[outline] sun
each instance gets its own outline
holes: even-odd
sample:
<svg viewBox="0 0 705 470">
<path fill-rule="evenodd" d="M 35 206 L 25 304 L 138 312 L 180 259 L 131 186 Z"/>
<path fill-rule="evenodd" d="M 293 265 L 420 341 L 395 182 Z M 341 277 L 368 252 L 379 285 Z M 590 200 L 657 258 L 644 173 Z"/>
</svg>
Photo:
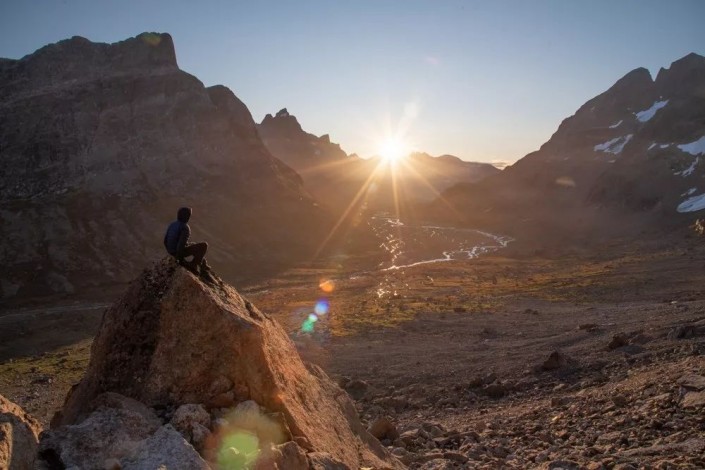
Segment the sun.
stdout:
<svg viewBox="0 0 705 470">
<path fill-rule="evenodd" d="M 405 158 L 409 152 L 409 148 L 404 142 L 397 138 L 388 138 L 380 144 L 378 152 L 384 161 L 390 163 L 395 163 Z"/>
</svg>

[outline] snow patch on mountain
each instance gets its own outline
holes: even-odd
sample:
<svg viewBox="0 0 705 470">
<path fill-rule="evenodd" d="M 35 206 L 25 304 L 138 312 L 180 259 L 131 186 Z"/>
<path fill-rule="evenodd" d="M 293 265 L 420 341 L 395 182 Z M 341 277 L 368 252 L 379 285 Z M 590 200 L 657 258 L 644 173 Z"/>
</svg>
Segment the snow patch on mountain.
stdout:
<svg viewBox="0 0 705 470">
<path fill-rule="evenodd" d="M 677 206 L 677 212 L 682 213 L 698 211 L 704 209 L 705 209 L 705 194 L 701 194 L 687 199 Z"/>
<path fill-rule="evenodd" d="M 690 176 L 693 172 L 700 160 L 700 157 L 696 157 L 689 167 L 686 169 L 682 171 L 674 173 L 674 175 L 679 176 L 679 175 L 685 177 Z"/>
<path fill-rule="evenodd" d="M 649 146 L 647 150 L 650 150 L 656 146 L 657 145 L 655 142 L 653 143 Z"/>
<path fill-rule="evenodd" d="M 625 145 L 630 141 L 633 136 L 632 134 L 615 138 L 603 143 L 594 146 L 594 151 L 599 151 L 607 153 L 618 154 L 622 151 Z"/>
<path fill-rule="evenodd" d="M 668 104 L 669 100 L 665 100 L 663 101 L 657 101 L 649 108 L 645 110 L 635 113 L 636 118 L 641 122 L 647 122 L 655 115 L 657 111 L 664 107 Z"/>
<path fill-rule="evenodd" d="M 681 197 L 688 196 L 689 196 L 696 192 L 697 190 L 697 188 L 696 187 L 692 187 L 687 191 L 681 194 Z"/>
<path fill-rule="evenodd" d="M 616 128 L 622 124 L 623 120 L 620 120 L 620 121 L 616 123 L 609 126 L 609 128 L 614 129 L 612 128 Z"/>
<path fill-rule="evenodd" d="M 689 153 L 693 155 L 700 155 L 705 153 L 705 135 L 699 139 L 693 142 L 686 144 L 678 145 L 678 148 L 682 151 Z"/>
</svg>

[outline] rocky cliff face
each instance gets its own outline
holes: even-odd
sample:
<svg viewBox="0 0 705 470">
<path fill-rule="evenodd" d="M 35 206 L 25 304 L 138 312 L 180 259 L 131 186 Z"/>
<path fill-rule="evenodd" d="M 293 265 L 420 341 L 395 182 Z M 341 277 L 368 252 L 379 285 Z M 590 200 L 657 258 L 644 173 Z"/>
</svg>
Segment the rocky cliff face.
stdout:
<svg viewBox="0 0 705 470">
<path fill-rule="evenodd" d="M 705 208 L 705 166 L 701 160 L 705 153 L 705 58 L 694 53 L 674 62 L 669 69 L 662 69 L 654 81 L 646 69 L 640 68 L 627 74 L 608 90 L 581 106 L 574 115 L 563 121 L 554 135 L 539 150 L 528 155 L 502 173 L 478 184 L 455 187 L 445 194 L 445 200 L 464 215 L 469 223 L 502 227 L 518 233 L 530 227 L 545 224 L 556 229 L 584 228 L 599 225 L 601 229 L 621 231 L 629 226 L 642 228 L 653 221 L 683 223 L 682 214 L 698 214 L 690 211 Z"/>
<path fill-rule="evenodd" d="M 262 468 L 294 469 L 321 468 L 357 469 L 362 467 L 403 468 L 361 425 L 351 399 L 316 366 L 304 364 L 282 327 L 223 282 L 206 284 L 168 258 L 146 270 L 105 313 L 101 326 L 92 346 L 89 366 L 81 382 L 70 391 L 63 409 L 52 422 L 52 430 L 42 437 L 41 450 L 44 459 L 58 459 L 65 465 L 89 466 L 86 459 L 103 461 L 112 458 L 124 464 L 141 458 L 134 450 L 153 447 L 152 454 L 169 458 L 162 445 L 144 443 L 161 432 L 163 441 L 175 443 L 171 437 L 176 429 L 211 463 L 231 458 L 253 459 L 253 466 L 223 466 L 219 468 L 254 468 L 254 460 L 265 459 Z M 288 455 L 286 463 L 268 464 L 269 459 L 283 459 L 277 453 Z M 124 436 L 120 439 L 101 439 L 102 434 Z M 177 468 L 203 468 L 194 455 L 194 466 Z M 84 451 L 95 444 L 93 453 Z"/>
<path fill-rule="evenodd" d="M 211 244 L 211 261 L 229 275 L 305 256 L 315 239 L 321 216 L 295 172 L 272 156 L 262 143 L 248 109 L 228 88 L 217 86 L 206 88 L 198 79 L 179 69 L 170 35 L 146 33 L 116 44 L 98 44 L 76 37 L 47 46 L 19 60 L 0 60 L 0 231 L 3 268 L 0 278 L 3 297 L 70 291 L 77 287 L 126 280 L 133 276 L 139 262 L 160 252 L 163 232 L 181 204 L 194 207 L 194 238 L 206 238 Z"/>
</svg>

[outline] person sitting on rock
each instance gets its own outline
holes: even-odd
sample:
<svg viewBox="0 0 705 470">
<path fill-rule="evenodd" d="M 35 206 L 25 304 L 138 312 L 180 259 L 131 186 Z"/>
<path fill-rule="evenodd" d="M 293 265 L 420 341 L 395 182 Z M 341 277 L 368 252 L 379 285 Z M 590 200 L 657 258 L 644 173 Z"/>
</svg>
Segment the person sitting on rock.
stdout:
<svg viewBox="0 0 705 470">
<path fill-rule="evenodd" d="M 173 222 L 168 226 L 164 239 L 164 244 L 166 249 L 169 254 L 175 257 L 180 264 L 195 273 L 203 275 L 208 275 L 210 268 L 205 260 L 205 256 L 209 245 L 205 242 L 189 244 L 191 230 L 188 223 L 192 214 L 192 209 L 188 207 L 180 207 L 177 212 L 177 220 Z M 185 259 L 189 257 L 193 257 L 190 262 Z"/>
</svg>

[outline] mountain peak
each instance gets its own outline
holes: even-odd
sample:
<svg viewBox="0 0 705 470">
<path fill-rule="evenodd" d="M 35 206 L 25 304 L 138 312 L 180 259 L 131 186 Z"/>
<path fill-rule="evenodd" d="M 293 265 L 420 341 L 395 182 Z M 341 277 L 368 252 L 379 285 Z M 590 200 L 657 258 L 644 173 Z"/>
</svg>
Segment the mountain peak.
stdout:
<svg viewBox="0 0 705 470">
<path fill-rule="evenodd" d="M 639 67 L 627 73 L 614 84 L 607 92 L 616 92 L 635 87 L 645 86 L 649 86 L 653 83 L 653 79 L 649 70 L 643 67 Z"/>
<path fill-rule="evenodd" d="M 658 73 L 656 83 L 661 93 L 668 95 L 694 92 L 697 94 L 701 93 L 698 83 L 702 81 L 705 76 L 705 57 L 695 53 L 690 53 L 685 56 L 673 62 L 669 68 L 661 68 Z"/>
<path fill-rule="evenodd" d="M 677 66 L 676 67 L 688 64 L 689 65 L 705 65 L 705 56 L 700 55 L 694 52 L 692 52 L 675 61 L 671 65 L 671 67 Z"/>
<path fill-rule="evenodd" d="M 273 117 L 271 114 L 267 114 L 260 125 L 265 131 L 269 129 L 276 129 L 282 132 L 293 135 L 303 132 L 302 128 L 296 117 L 288 112 L 287 108 L 282 108 Z"/>
<path fill-rule="evenodd" d="M 26 61 L 42 58 L 74 62 L 78 61 L 92 65 L 105 65 L 141 67 L 177 67 L 176 55 L 173 40 L 170 34 L 166 33 L 145 32 L 131 38 L 110 44 L 91 41 L 78 35 L 43 47 L 31 54 L 20 59 Z"/>
</svg>

